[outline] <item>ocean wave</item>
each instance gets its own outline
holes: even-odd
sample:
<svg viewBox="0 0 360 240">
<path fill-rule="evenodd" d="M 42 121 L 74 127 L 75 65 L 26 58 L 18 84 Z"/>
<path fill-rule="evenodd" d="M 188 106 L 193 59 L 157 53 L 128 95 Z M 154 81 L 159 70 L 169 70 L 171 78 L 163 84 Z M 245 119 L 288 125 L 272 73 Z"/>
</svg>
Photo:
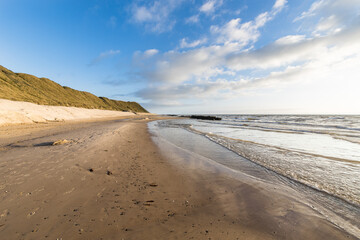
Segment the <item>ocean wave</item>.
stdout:
<svg viewBox="0 0 360 240">
<path fill-rule="evenodd" d="M 262 166 L 279 174 L 318 190 L 340 198 L 350 203 L 360 206 L 360 182 L 358 178 L 359 174 L 357 166 L 345 165 L 342 161 L 339 163 L 332 161 L 328 158 L 319 156 L 308 156 L 295 152 L 263 145 L 251 142 L 232 139 L 211 134 L 204 134 L 204 136 L 217 143 Z M 348 171 L 351 167 L 353 171 Z M 331 171 L 330 171 L 329 166 L 331 166 Z M 324 163 L 326 160 L 327 164 Z M 306 162 L 312 163 L 307 164 Z"/>
<path fill-rule="evenodd" d="M 191 120 L 184 120 L 171 122 L 167 122 L 168 127 L 179 127 L 207 137 L 209 139 L 231 150 L 253 162 L 290 179 L 331 195 L 335 196 L 355 205 L 360 206 L 360 149 L 358 145 L 360 142 L 360 135 L 347 130 L 317 130 L 305 127 L 296 129 L 275 125 L 271 126 L 258 122 L 245 126 L 237 121 L 232 121 L 236 118 L 246 118 L 250 116 L 231 116 L 220 122 Z M 322 118 L 329 122 L 330 117 L 316 116 L 317 123 Z M 346 119 L 346 117 L 335 117 L 337 122 Z M 352 121 L 360 120 L 359 117 L 349 119 Z"/>
<path fill-rule="evenodd" d="M 306 196 L 307 201 L 303 203 L 308 205 L 321 214 L 335 225 L 344 229 L 355 236 L 359 236 L 360 231 L 358 218 L 360 206 L 360 163 L 346 159 L 335 158 L 332 156 L 318 155 L 306 152 L 297 151 L 252 141 L 247 141 L 229 137 L 218 135 L 219 129 L 210 122 L 183 119 L 179 120 L 174 120 L 158 121 L 157 124 L 161 130 L 161 136 L 189 151 L 197 153 L 203 156 L 207 156 L 211 160 L 232 169 L 237 172 L 241 173 L 248 173 L 256 178 L 263 179 L 264 173 L 269 174 L 274 177 L 264 181 L 270 184 L 278 184 L 278 180 L 283 184 L 292 188 L 304 196 Z M 231 161 L 228 161 L 229 155 L 224 153 L 221 147 L 217 148 L 215 144 L 208 150 L 209 145 L 204 143 L 206 138 L 213 142 L 230 150 L 230 151 L 244 158 L 234 156 Z M 198 126 L 207 127 L 200 130 Z M 230 132 L 237 129 L 226 129 Z M 187 159 L 191 165 L 191 160 Z M 194 161 L 198 161 L 197 157 Z"/>
</svg>

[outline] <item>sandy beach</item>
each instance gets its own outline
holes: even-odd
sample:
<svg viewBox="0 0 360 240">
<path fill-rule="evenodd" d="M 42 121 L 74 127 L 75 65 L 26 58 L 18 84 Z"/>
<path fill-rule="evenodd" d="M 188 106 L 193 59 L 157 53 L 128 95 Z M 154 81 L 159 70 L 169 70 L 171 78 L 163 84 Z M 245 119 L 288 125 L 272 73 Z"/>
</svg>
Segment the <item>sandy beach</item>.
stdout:
<svg viewBox="0 0 360 240">
<path fill-rule="evenodd" d="M 82 122 L 68 122 L 4 126 L 0 127 L 0 239 L 186 239 L 356 239 L 326 220 L 311 208 L 302 204 L 293 197 L 261 185 L 254 185 L 234 179 L 222 173 L 210 173 L 202 170 L 176 166 L 163 156 L 152 140 L 147 128 L 147 122 L 162 117 L 156 116 L 134 116 L 127 119 L 113 119 Z"/>
<path fill-rule="evenodd" d="M 306 1 L 274 0 L 261 1 L 241 0 L 134 0 L 25 1 L 0 0 L 0 174 L 0 240 L 302 240 L 360 240 L 360 5 L 360 0 L 310 0 Z"/>
<path fill-rule="evenodd" d="M 59 122 L 64 121 L 76 121 L 83 120 L 100 119 L 114 117 L 131 117 L 137 115 L 132 112 L 115 111 L 95 109 L 90 109 L 75 107 L 57 106 L 41 105 L 28 102 L 16 101 L 12 101 L 5 99 L 0 99 L 0 125 L 26 124 L 33 123 Z M 142 112 L 137 114 L 143 114 Z"/>
</svg>

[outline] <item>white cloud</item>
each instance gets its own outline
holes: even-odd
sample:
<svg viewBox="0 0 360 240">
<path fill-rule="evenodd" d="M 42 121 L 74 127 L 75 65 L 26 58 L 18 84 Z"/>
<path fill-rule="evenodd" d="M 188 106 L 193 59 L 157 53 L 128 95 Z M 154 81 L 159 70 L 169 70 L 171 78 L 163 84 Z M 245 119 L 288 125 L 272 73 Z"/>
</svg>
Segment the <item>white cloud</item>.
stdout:
<svg viewBox="0 0 360 240">
<path fill-rule="evenodd" d="M 120 50 L 108 50 L 110 51 L 106 51 L 101 53 L 94 59 L 90 62 L 91 63 L 87 65 L 91 66 L 94 65 L 104 60 L 105 59 L 112 57 L 112 56 L 120 54 Z"/>
<path fill-rule="evenodd" d="M 183 38 L 182 40 L 181 38 L 180 44 L 180 48 L 192 48 L 202 45 L 207 42 L 207 39 L 205 38 L 193 41 L 194 42 L 187 42 L 189 41 L 185 38 Z"/>
<path fill-rule="evenodd" d="M 199 19 L 201 14 L 212 15 L 213 18 L 216 16 L 213 14 L 217 8 L 218 8 L 223 4 L 223 0 L 206 0 L 200 7 L 198 13 L 185 19 L 185 23 L 191 24 L 198 23 L 200 19 Z"/>
<path fill-rule="evenodd" d="M 307 11 L 305 11 L 299 16 L 294 19 L 294 22 L 301 21 L 302 25 L 305 25 L 304 29 L 310 29 L 312 35 L 316 37 L 329 35 L 330 34 L 334 34 L 339 32 L 351 25 L 356 24 L 360 21 L 360 0 L 316 0 L 310 7 Z"/>
<path fill-rule="evenodd" d="M 201 6 L 199 10 L 204 13 L 208 14 L 214 12 L 216 6 L 221 5 L 222 3 L 222 1 L 210 0 L 207 1 Z"/>
<path fill-rule="evenodd" d="M 216 8 L 218 8 L 223 4 L 223 0 L 206 0 L 203 4 L 199 9 L 200 12 L 203 13 L 207 14 L 211 14 L 215 12 Z"/>
<path fill-rule="evenodd" d="M 220 43 L 224 43 L 237 42 L 239 45 L 244 46 L 248 45 L 250 43 L 256 42 L 260 36 L 259 28 L 263 27 L 270 18 L 269 14 L 266 12 L 257 16 L 255 20 L 243 23 L 242 24 L 240 18 L 233 19 L 231 20 L 223 26 L 220 27 L 216 26 L 212 26 L 211 29 L 212 33 L 219 36 L 217 40 Z"/>
<path fill-rule="evenodd" d="M 327 34 L 331 32 L 335 33 L 341 31 L 340 22 L 341 22 L 337 16 L 335 15 L 331 15 L 331 16 L 324 18 L 321 19 L 316 26 L 316 28 L 313 32 L 313 35 L 322 35 L 323 33 Z"/>
<path fill-rule="evenodd" d="M 273 10 L 276 11 L 280 11 L 286 6 L 287 0 L 276 0 L 275 5 L 274 3 Z"/>
<path fill-rule="evenodd" d="M 185 20 L 186 23 L 198 23 L 199 21 L 199 15 L 194 15 L 190 17 Z"/>
<path fill-rule="evenodd" d="M 153 69 L 154 62 L 156 62 L 158 56 L 159 50 L 157 49 L 149 49 L 143 52 L 141 51 L 136 51 L 133 55 L 133 65 L 138 67 L 142 69 L 142 71 L 144 71 L 149 67 Z M 131 77 L 134 78 L 134 76 Z"/>
<path fill-rule="evenodd" d="M 317 11 L 327 5 L 329 3 L 325 0 L 319 0 L 315 2 L 311 5 L 311 6 L 308 11 L 303 12 L 300 16 L 294 19 L 294 21 L 298 21 L 305 18 L 310 17 L 315 15 L 316 11 Z"/>
<path fill-rule="evenodd" d="M 276 13 L 272 12 L 265 12 L 260 14 L 252 21 L 246 23 L 240 24 L 240 19 L 234 19 L 221 27 L 211 27 L 213 34 L 218 34 L 218 42 L 225 44 L 215 45 L 194 49 L 183 52 L 170 51 L 158 57 L 157 61 L 150 67 L 145 63 L 146 67 L 142 69 L 142 76 L 154 82 L 160 82 L 168 84 L 177 84 L 198 79 L 208 79 L 210 76 L 215 77 L 223 74 L 228 75 L 233 72 L 228 70 L 224 65 L 228 60 L 229 56 L 234 54 L 240 51 L 248 44 L 256 41 L 260 34 L 257 29 L 267 24 L 265 23 L 274 17 Z M 190 43 L 184 38 L 180 44 L 183 47 L 194 47 L 199 46 L 203 43 L 200 40 Z"/>
<path fill-rule="evenodd" d="M 213 46 L 198 48 L 183 52 L 170 51 L 159 57 L 156 62 L 152 64 L 148 72 L 149 67 L 147 64 L 145 69 L 143 69 L 143 75 L 152 82 L 161 82 L 164 84 L 178 84 L 196 79 L 207 78 L 210 72 L 213 77 L 220 75 L 220 71 L 213 71 L 224 62 L 226 57 L 237 49 L 237 44 L 229 44 L 225 46 Z"/>
<path fill-rule="evenodd" d="M 217 40 L 219 43 L 236 42 L 244 46 L 248 44 L 257 40 L 260 35 L 258 29 L 253 22 L 248 22 L 241 24 L 241 20 L 242 19 L 238 18 L 237 19 L 233 19 L 221 27 L 216 26 L 212 26 L 211 29 L 212 33 L 217 35 L 219 36 Z"/>
<path fill-rule="evenodd" d="M 149 49 L 145 51 L 144 54 L 145 57 L 150 57 L 156 55 L 159 51 L 156 49 Z"/>
<path fill-rule="evenodd" d="M 136 95 L 154 103 L 160 103 L 167 99 L 177 103 L 186 101 L 183 99 L 206 99 L 210 96 L 214 98 L 224 99 L 241 95 L 251 91 L 258 91 L 262 89 L 273 89 L 297 84 L 310 86 L 323 84 L 322 92 L 326 92 L 330 96 L 331 89 L 327 89 L 327 81 L 340 89 L 350 90 L 341 84 L 344 79 L 341 72 L 346 71 L 349 82 L 354 83 L 354 76 L 360 75 L 360 70 L 357 65 L 360 60 L 360 34 L 360 26 L 356 24 L 347 24 L 348 20 L 358 16 L 354 10 L 346 19 L 337 8 L 327 8 L 329 12 L 325 16 L 318 15 L 319 23 L 313 25 L 310 31 L 315 32 L 322 32 L 322 34 L 309 36 L 302 34 L 285 36 L 264 47 L 256 49 L 250 47 L 261 37 L 260 28 L 275 17 L 278 12 L 286 6 L 286 1 L 277 0 L 270 11 L 258 15 L 254 20 L 242 23 L 239 18 L 233 19 L 221 26 L 211 26 L 211 32 L 218 41 L 204 48 L 198 41 L 190 42 L 186 39 L 181 39 L 180 46 L 193 48 L 185 51 L 170 51 L 157 57 L 153 64 L 140 70 L 142 77 L 149 79 L 149 87 L 136 93 Z M 317 14 L 321 7 L 320 0 L 318 5 L 312 6 L 304 15 L 304 20 L 306 15 Z M 242 71 L 253 72 L 257 74 L 243 76 Z M 329 31 L 339 27 L 340 23 L 342 27 L 340 31 Z M 348 98 L 354 100 L 354 96 Z"/>
<path fill-rule="evenodd" d="M 343 32 L 325 37 L 321 37 L 310 39 L 303 39 L 292 43 L 280 44 L 276 42 L 265 47 L 251 52 L 242 53 L 233 55 L 227 59 L 227 65 L 237 70 L 252 69 L 256 68 L 261 69 L 268 69 L 281 67 L 296 63 L 300 64 L 304 64 L 304 62 L 313 61 L 327 61 L 331 58 L 327 54 L 331 51 L 338 49 L 337 54 L 331 56 L 336 56 L 336 59 L 342 59 L 354 54 L 360 53 L 360 43 L 357 43 L 356 39 L 360 37 L 360 27 L 356 27 Z M 285 39 L 289 37 L 288 35 Z"/>
<path fill-rule="evenodd" d="M 311 19 L 316 17 L 321 16 L 320 22 L 325 20 L 323 19 L 327 19 L 335 23 L 334 20 L 337 22 L 333 26 L 337 25 L 346 24 L 346 26 L 350 22 L 359 17 L 360 11 L 360 0 L 317 0 L 312 4 L 308 10 L 304 12 L 299 16 L 294 19 L 295 22 L 301 20 Z"/>
<path fill-rule="evenodd" d="M 143 22 L 152 20 L 154 17 L 150 10 L 143 6 L 139 6 L 141 7 L 135 7 L 133 11 L 134 11 L 134 19 L 138 22 Z"/>
<path fill-rule="evenodd" d="M 134 4 L 131 9 L 132 15 L 132 20 L 137 23 L 144 24 L 147 30 L 160 33 L 162 32 L 171 30 L 176 22 L 175 20 L 170 17 L 170 15 L 182 2 L 182 0 L 156 0 L 149 4 L 143 5 Z"/>
<path fill-rule="evenodd" d="M 328 87 L 332 84 L 343 91 L 349 91 L 353 92 L 354 83 L 354 76 L 360 75 L 360 70 L 357 63 L 360 62 L 360 44 L 354 39 L 359 39 L 360 35 L 360 28 L 356 28 L 331 37 L 306 40 L 292 44 L 280 45 L 275 44 L 248 54 L 239 53 L 237 57 L 232 59 L 227 63 L 223 62 L 216 64 L 220 73 L 212 73 L 206 79 L 203 74 L 197 81 L 187 82 L 185 78 L 180 84 L 164 84 L 159 87 L 151 87 L 136 93 L 142 97 L 157 102 L 161 102 L 168 99 L 181 101 L 183 99 L 206 99 L 211 96 L 223 99 L 230 97 L 235 97 L 250 91 L 262 89 L 270 89 L 282 87 L 287 87 L 291 84 L 300 83 L 304 85 L 323 85 L 322 92 L 329 94 L 335 90 Z M 235 73 L 237 70 L 256 69 L 270 69 L 271 71 L 263 77 L 258 77 L 240 78 L 236 76 L 232 80 L 215 77 L 220 75 L 224 68 L 232 69 L 231 73 Z M 357 95 L 353 95 L 346 97 L 354 101 Z M 284 67 L 279 70 L 274 70 L 280 67 Z M 347 80 L 348 84 L 342 83 Z M 360 83 L 356 83 L 358 87 Z"/>
<path fill-rule="evenodd" d="M 190 50 L 183 52 L 170 51 L 159 57 L 152 68 L 147 65 L 141 74 L 152 82 L 160 82 L 168 84 L 177 84 L 198 79 L 209 79 L 209 74 L 214 77 L 231 72 L 223 66 L 227 61 L 228 57 L 242 50 L 247 45 L 256 41 L 260 35 L 258 29 L 263 26 L 277 14 L 272 11 L 259 14 L 254 20 L 241 24 L 239 19 L 234 19 L 230 21 L 222 27 L 211 27 L 212 33 L 218 35 L 218 42 L 221 45 L 214 45 Z M 201 41 L 197 41 L 189 43 L 184 38 L 180 44 L 183 47 L 195 47 L 201 45 Z"/>
<path fill-rule="evenodd" d="M 254 20 L 242 23 L 240 18 L 233 19 L 224 25 L 219 27 L 220 26 L 212 26 L 211 29 L 212 33 L 219 35 L 218 39 L 217 39 L 219 43 L 225 43 L 236 42 L 243 47 L 249 44 L 257 41 L 260 36 L 260 31 L 258 30 L 266 24 L 266 23 L 274 18 L 276 14 L 278 14 L 285 5 L 287 1 L 285 0 L 277 0 L 273 6 L 270 12 L 265 12 L 258 15 Z"/>
<path fill-rule="evenodd" d="M 276 44 L 284 45 L 287 44 L 292 44 L 300 42 L 304 40 L 305 40 L 306 36 L 304 35 L 290 35 L 283 37 L 275 41 Z"/>
</svg>

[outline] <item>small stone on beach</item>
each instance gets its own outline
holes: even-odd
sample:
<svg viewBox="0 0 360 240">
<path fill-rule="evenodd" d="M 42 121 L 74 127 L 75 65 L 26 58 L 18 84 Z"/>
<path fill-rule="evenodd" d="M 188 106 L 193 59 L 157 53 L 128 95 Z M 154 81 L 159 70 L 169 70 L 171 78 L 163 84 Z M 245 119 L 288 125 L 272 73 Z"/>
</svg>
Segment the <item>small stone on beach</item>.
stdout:
<svg viewBox="0 0 360 240">
<path fill-rule="evenodd" d="M 61 145 L 71 142 L 69 140 L 63 139 L 62 140 L 58 140 L 52 143 L 54 144 L 52 144 L 53 146 L 57 145 Z"/>
</svg>

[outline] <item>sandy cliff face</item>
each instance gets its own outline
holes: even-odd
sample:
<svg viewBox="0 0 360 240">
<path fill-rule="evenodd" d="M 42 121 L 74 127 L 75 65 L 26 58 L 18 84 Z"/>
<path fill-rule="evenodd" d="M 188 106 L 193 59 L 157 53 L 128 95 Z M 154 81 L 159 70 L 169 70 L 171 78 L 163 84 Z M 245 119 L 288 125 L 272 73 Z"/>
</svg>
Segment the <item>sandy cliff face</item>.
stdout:
<svg viewBox="0 0 360 240">
<path fill-rule="evenodd" d="M 122 101 L 109 99 L 105 97 L 98 97 L 88 92 L 76 90 L 68 87 L 62 86 L 51 80 L 46 78 L 39 78 L 32 75 L 21 73 L 15 73 L 10 70 L 5 68 L 0 65 L 0 99 L 5 99 L 15 101 L 20 101 L 29 102 L 42 105 L 75 107 L 94 109 L 113 110 L 121 111 L 140 112 L 147 113 L 147 110 L 143 108 L 140 104 L 133 102 Z"/>
<path fill-rule="evenodd" d="M 34 123 L 41 122 L 74 120 L 100 118 L 133 116 L 137 113 L 149 113 L 141 105 L 135 102 L 130 102 L 114 100 L 103 97 L 98 97 L 90 93 L 62 86 L 48 79 L 22 73 L 16 73 L 0 65 L 0 125 L 16 124 L 23 123 Z"/>
<path fill-rule="evenodd" d="M 25 102 L 12 101 L 3 99 L 0 99 L 0 125 L 27 123 L 45 122 L 52 121 L 58 121 L 75 120 L 97 118 L 114 117 L 129 116 L 133 116 L 136 114 L 131 112 L 112 111 L 108 110 L 90 109 L 80 108 L 74 107 L 54 106 L 38 105 L 33 103 Z"/>
</svg>

